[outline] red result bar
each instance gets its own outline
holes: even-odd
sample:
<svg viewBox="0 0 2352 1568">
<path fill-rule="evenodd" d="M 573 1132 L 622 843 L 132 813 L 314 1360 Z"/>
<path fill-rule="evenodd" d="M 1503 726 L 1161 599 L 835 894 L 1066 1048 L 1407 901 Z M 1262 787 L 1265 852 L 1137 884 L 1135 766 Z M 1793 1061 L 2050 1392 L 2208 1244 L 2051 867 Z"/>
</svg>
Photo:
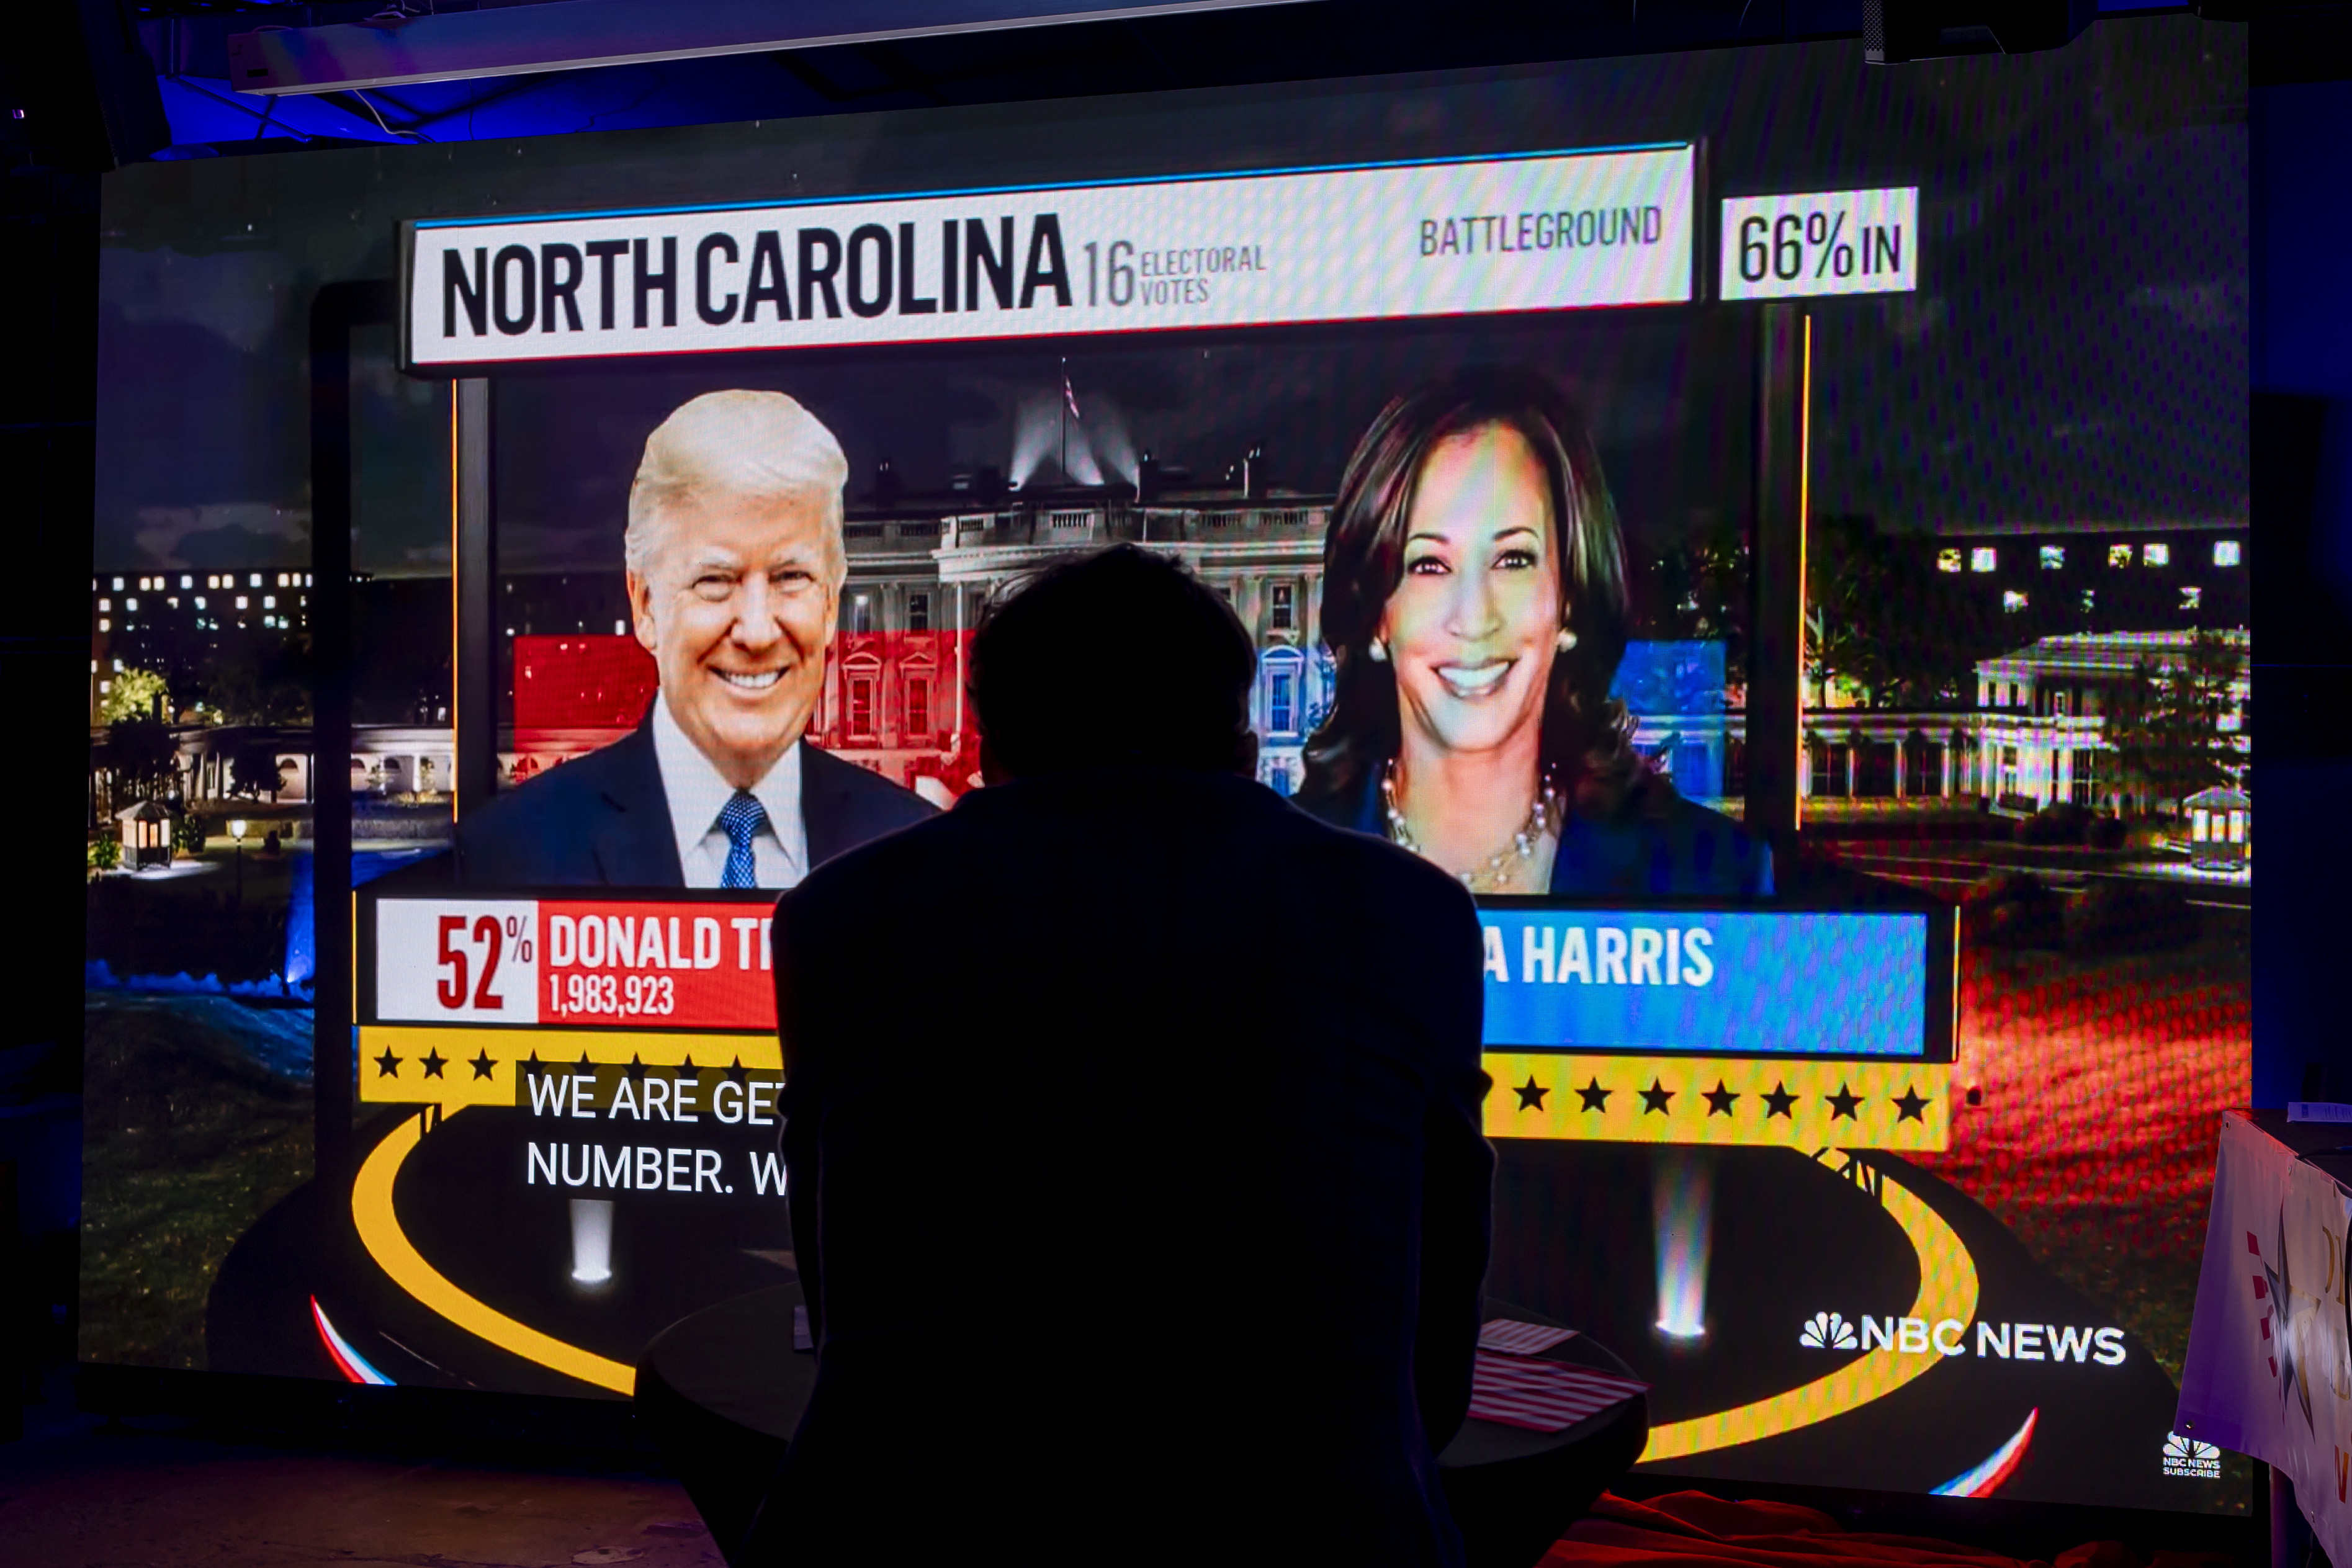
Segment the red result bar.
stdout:
<svg viewBox="0 0 2352 1568">
<path fill-rule="evenodd" d="M 538 1021 L 543 1024 L 621 1025 L 722 1030 L 773 1030 L 775 1018 L 768 911 L 739 903 L 565 901 L 539 903 L 540 972 Z"/>
</svg>

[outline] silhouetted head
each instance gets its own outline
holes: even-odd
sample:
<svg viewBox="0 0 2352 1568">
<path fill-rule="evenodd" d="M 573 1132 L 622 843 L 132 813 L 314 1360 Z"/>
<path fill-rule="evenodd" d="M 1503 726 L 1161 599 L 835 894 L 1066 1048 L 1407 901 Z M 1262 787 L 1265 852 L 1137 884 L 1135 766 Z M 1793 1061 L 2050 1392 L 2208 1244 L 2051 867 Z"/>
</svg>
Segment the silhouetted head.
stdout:
<svg viewBox="0 0 2352 1568">
<path fill-rule="evenodd" d="M 1230 605 L 1180 563 L 1130 545 L 1119 545 L 1052 565 L 1010 586 L 984 612 L 972 642 L 970 692 L 983 738 L 983 769 L 993 780 L 1092 766 L 1144 765 L 1246 773 L 1255 770 L 1255 738 L 1248 725 L 1248 697 L 1256 665 L 1254 645 Z"/>
</svg>

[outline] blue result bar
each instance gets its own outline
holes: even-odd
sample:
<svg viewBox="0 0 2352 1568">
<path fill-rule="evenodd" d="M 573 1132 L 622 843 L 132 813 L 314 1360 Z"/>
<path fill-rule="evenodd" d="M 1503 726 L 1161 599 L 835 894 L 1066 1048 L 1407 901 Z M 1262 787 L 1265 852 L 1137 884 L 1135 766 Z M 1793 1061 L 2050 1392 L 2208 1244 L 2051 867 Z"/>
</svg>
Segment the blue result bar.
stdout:
<svg viewBox="0 0 2352 1568">
<path fill-rule="evenodd" d="M 1485 1043 L 1491 1048 L 1921 1058 L 1927 1054 L 1929 922 L 1926 915 L 1682 911 L 1592 911 L 1484 909 L 1486 975 Z"/>
</svg>

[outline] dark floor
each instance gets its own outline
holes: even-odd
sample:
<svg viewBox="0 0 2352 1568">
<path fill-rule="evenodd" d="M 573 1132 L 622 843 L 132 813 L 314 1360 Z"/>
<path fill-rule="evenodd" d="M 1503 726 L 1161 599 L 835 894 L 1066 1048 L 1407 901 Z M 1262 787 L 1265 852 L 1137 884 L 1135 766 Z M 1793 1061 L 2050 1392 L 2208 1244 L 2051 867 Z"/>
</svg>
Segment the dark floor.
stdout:
<svg viewBox="0 0 2352 1568">
<path fill-rule="evenodd" d="M 628 1563 L 646 1568 L 716 1568 L 722 1559 L 680 1487 L 627 1457 L 554 1453 L 519 1461 L 512 1451 L 344 1444 L 332 1448 L 176 1420 L 137 1420 L 109 1428 L 75 1410 L 67 1374 L 48 1379 L 46 1403 L 26 1407 L 25 1437 L 0 1447 L 0 1563 L 14 1568 L 284 1568 L 310 1563 L 412 1568 L 532 1568 Z"/>
<path fill-rule="evenodd" d="M 628 1563 L 646 1568 L 719 1568 L 723 1559 L 682 1489 L 642 1452 L 356 1437 L 294 1437 L 173 1416 L 106 1423 L 75 1408 L 71 1369 L 57 1366 L 44 1382 L 45 1401 L 25 1407 L 25 1437 L 0 1446 L 0 1568 L 284 1568 L 324 1563 L 356 1568 L 540 1568 Z M 2260 1519 L 2154 1513 L 1783 1488 L 1707 1485 L 1670 1477 L 1633 1475 L 1617 1489 L 1635 1498 L 1699 1485 L 1722 1496 L 1779 1497 L 1826 1509 L 1850 1529 L 1943 1538 L 2043 1563 L 2079 1542 L 2119 1540 L 2137 1556 L 2211 1553 L 2215 1563 L 2258 1568 L 2269 1560 Z"/>
</svg>

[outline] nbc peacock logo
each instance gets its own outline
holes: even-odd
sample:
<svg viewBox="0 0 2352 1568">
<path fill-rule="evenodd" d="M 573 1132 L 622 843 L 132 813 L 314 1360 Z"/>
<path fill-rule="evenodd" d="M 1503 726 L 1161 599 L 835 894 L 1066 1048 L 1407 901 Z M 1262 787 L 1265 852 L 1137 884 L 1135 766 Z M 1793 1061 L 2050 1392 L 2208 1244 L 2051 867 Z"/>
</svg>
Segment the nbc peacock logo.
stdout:
<svg viewBox="0 0 2352 1568">
<path fill-rule="evenodd" d="M 2221 1478 L 2221 1450 L 2217 1445 L 2175 1434 L 2167 1435 L 2162 1446 L 2162 1473 L 2167 1476 L 2189 1479 L 2217 1479 Z"/>
<path fill-rule="evenodd" d="M 1859 1343 L 1854 1328 L 1836 1312 L 1822 1312 L 1817 1313 L 1804 1325 L 1800 1337 L 1800 1346 L 1807 1348 L 1843 1350 L 1855 1350 Z"/>
</svg>

